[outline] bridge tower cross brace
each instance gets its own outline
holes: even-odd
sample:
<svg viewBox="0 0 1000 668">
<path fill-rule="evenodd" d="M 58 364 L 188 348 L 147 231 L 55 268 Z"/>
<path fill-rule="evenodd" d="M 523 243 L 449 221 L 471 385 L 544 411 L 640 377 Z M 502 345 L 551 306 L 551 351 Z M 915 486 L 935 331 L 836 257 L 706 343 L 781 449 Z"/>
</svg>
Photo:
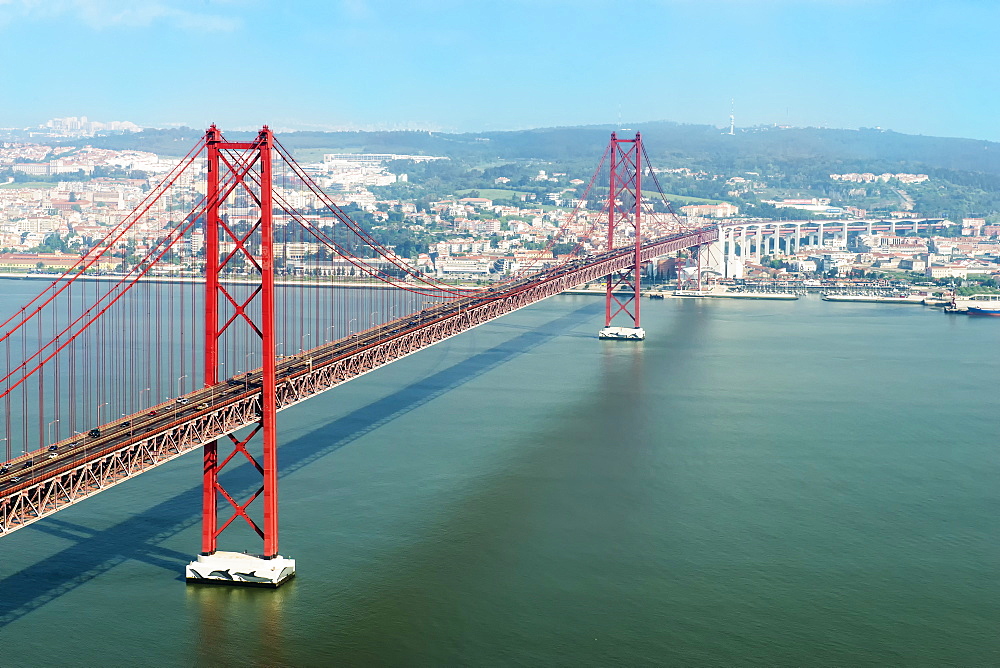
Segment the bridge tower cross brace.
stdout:
<svg viewBox="0 0 1000 668">
<path fill-rule="evenodd" d="M 634 139 L 621 139 L 613 132 L 611 136 L 610 153 L 610 183 L 608 207 L 608 227 L 607 250 L 620 246 L 623 237 L 634 247 L 633 264 L 626 269 L 606 276 L 605 327 L 610 327 L 615 316 L 623 312 L 631 319 L 634 328 L 640 329 L 641 225 L 641 172 L 642 168 L 641 159 L 643 152 L 641 134 L 637 132 Z"/>
<path fill-rule="evenodd" d="M 261 377 L 260 402 L 260 422 L 243 440 L 229 434 L 233 447 L 232 453 L 219 461 L 220 439 L 206 444 L 203 451 L 203 517 L 201 557 L 188 567 L 188 581 L 219 581 L 203 577 L 200 570 L 257 569 L 256 584 L 261 585 L 262 566 L 233 561 L 232 553 L 217 552 L 219 535 L 234 521 L 243 520 L 263 539 L 263 551 L 259 558 L 264 570 L 274 571 L 273 581 L 262 584 L 276 586 L 294 574 L 294 561 L 278 556 L 277 446 L 275 289 L 273 254 L 273 134 L 266 125 L 252 142 L 226 142 L 214 124 L 206 131 L 207 165 L 205 236 L 206 261 L 204 385 L 209 386 L 219 383 L 219 345 L 228 330 L 240 324 L 249 328 L 252 339 L 260 341 Z M 245 457 L 262 476 L 261 486 L 246 500 L 240 503 L 220 484 L 219 473 L 229 462 Z M 259 218 L 249 232 L 237 232 L 220 214 L 220 207 L 236 190 L 244 193 L 259 209 Z M 260 282 L 245 299 L 231 293 L 220 280 L 221 272 L 238 261 L 254 268 L 260 277 Z M 246 508 L 259 497 L 263 499 L 263 519 L 261 524 L 250 517 Z M 247 445 L 259 432 L 264 440 L 260 462 L 247 449 Z M 220 524 L 218 513 L 220 497 L 231 507 L 230 517 Z M 220 304 L 230 304 L 232 313 L 227 317 L 221 317 Z M 259 237 L 259 255 L 253 254 L 252 235 Z M 223 253 L 221 243 L 225 236 L 233 250 Z M 271 559 L 281 564 L 267 564 Z"/>
</svg>

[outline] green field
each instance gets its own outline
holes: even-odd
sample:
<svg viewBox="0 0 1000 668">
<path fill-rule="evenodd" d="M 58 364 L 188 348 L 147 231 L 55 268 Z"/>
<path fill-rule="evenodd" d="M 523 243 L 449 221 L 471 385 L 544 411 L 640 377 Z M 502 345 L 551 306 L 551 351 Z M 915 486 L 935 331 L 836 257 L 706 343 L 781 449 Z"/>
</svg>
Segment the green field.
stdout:
<svg viewBox="0 0 1000 668">
<path fill-rule="evenodd" d="M 669 194 L 665 194 L 664 198 L 676 205 L 703 204 L 719 204 L 723 202 L 723 200 L 718 200 Z"/>
<path fill-rule="evenodd" d="M 529 193 L 521 191 L 498 189 L 466 189 L 464 190 L 459 190 L 454 193 L 456 197 L 468 197 L 470 192 L 479 192 L 478 196 L 496 201 L 507 200 L 514 196 L 520 197 Z"/>
<path fill-rule="evenodd" d="M 32 189 L 46 189 L 55 188 L 58 184 L 54 182 L 30 182 L 16 182 L 0 184 L 0 188 L 7 189 L 23 189 L 27 188 Z"/>
<path fill-rule="evenodd" d="M 501 189 L 475 189 L 478 192 L 480 197 L 491 199 L 495 202 L 501 202 L 509 199 L 515 195 L 520 196 L 528 193 L 520 191 Z M 665 198 L 677 207 L 692 204 L 717 204 L 723 201 L 719 200 L 668 194 Z M 454 194 L 457 197 L 467 197 L 474 189 L 456 190 Z M 535 202 L 539 206 L 543 206 L 551 208 L 558 208 L 541 202 Z M 652 197 L 647 191 L 646 196 Z"/>
</svg>

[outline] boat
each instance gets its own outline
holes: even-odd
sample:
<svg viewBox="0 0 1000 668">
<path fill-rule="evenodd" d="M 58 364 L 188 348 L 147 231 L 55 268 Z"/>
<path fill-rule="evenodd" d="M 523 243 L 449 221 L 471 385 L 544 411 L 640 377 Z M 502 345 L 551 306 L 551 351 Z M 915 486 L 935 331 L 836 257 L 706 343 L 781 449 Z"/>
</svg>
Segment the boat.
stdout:
<svg viewBox="0 0 1000 668">
<path fill-rule="evenodd" d="M 994 315 L 989 311 L 995 311 L 1000 309 L 1000 293 L 980 293 L 962 297 L 954 297 L 949 305 L 945 307 L 945 313 L 962 313 L 973 314 L 973 309 L 976 309 L 975 315 Z"/>
<path fill-rule="evenodd" d="M 981 307 L 973 306 L 967 307 L 966 313 L 971 316 L 987 316 L 1000 317 L 1000 305 L 993 307 Z"/>
</svg>

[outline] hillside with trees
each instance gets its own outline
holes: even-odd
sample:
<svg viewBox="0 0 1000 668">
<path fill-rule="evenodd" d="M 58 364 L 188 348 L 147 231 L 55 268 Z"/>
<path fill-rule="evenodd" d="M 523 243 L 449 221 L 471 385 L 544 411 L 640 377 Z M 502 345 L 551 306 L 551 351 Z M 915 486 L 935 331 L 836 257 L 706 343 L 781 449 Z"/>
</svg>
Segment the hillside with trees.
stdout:
<svg viewBox="0 0 1000 668">
<path fill-rule="evenodd" d="M 913 213 L 946 217 L 985 216 L 994 219 L 1000 214 L 1000 144 L 979 140 L 909 135 L 877 129 L 850 130 L 764 127 L 744 128 L 731 135 L 711 126 L 649 121 L 618 132 L 626 138 L 641 130 L 653 165 L 666 169 L 686 168 L 699 176 L 663 176 L 661 183 L 673 196 L 730 201 L 761 216 L 770 211 L 762 199 L 786 197 L 828 197 L 833 205 L 858 206 L 876 215 L 898 209 L 909 200 Z M 540 169 L 591 174 L 606 146 L 613 126 L 587 126 L 500 132 L 454 134 L 434 132 L 294 132 L 277 135 L 280 142 L 294 153 L 353 152 L 448 156 L 452 160 L 420 165 L 393 165 L 393 172 L 409 174 L 407 195 L 432 199 L 459 189 L 491 189 L 498 175 L 513 179 L 509 187 L 528 188 L 536 198 L 547 190 L 528 179 Z M 163 155 L 182 155 L 199 139 L 202 131 L 180 128 L 87 139 L 89 144 L 103 148 L 148 150 Z M 923 173 L 931 180 L 902 187 L 895 182 L 856 184 L 831 180 L 829 174 L 864 173 Z M 737 176 L 755 183 L 751 189 L 734 189 L 727 181 Z M 248 140 L 255 133 L 230 131 L 226 136 L 233 140 Z"/>
</svg>

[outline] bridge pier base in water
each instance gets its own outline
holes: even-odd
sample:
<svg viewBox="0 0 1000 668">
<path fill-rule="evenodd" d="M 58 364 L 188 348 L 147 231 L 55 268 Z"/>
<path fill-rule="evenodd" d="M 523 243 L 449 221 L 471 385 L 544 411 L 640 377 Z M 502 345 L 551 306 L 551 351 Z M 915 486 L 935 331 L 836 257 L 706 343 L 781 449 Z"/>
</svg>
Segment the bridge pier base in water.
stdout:
<svg viewBox="0 0 1000 668">
<path fill-rule="evenodd" d="M 643 340 L 645 337 L 645 332 L 643 328 L 639 327 L 627 327 L 607 326 L 600 330 L 598 336 L 600 339 L 623 340 Z"/>
<path fill-rule="evenodd" d="M 279 556 L 269 559 L 244 553 L 218 551 L 209 555 L 199 555 L 196 560 L 188 564 L 185 570 L 185 575 L 187 583 L 215 584 L 277 588 L 295 575 L 295 560 Z"/>
</svg>

